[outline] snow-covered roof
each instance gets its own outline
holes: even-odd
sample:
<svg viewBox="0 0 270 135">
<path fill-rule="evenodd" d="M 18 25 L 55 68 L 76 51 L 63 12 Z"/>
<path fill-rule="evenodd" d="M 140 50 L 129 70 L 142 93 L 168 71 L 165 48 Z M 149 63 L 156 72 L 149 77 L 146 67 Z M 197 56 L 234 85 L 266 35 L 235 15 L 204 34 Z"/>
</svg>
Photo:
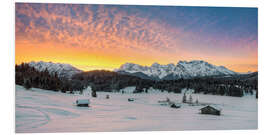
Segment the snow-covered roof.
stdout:
<svg viewBox="0 0 270 135">
<path fill-rule="evenodd" d="M 216 105 L 208 105 L 204 107 L 200 109 L 200 110 L 207 107 L 211 107 L 217 110 L 221 111 L 223 109 Z"/>
<path fill-rule="evenodd" d="M 76 102 L 78 104 L 89 104 L 90 103 L 89 99 L 77 99 Z"/>
</svg>

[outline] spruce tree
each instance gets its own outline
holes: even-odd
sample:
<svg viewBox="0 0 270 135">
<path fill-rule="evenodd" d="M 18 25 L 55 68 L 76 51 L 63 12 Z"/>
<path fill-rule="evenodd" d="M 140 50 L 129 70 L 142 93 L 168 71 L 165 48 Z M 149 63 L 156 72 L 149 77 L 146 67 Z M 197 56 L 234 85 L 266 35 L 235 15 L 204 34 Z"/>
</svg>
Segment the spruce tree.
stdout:
<svg viewBox="0 0 270 135">
<path fill-rule="evenodd" d="M 184 103 L 186 103 L 186 93 L 184 93 L 182 101 Z"/>
<path fill-rule="evenodd" d="M 94 90 L 92 90 L 92 97 L 97 97 L 96 91 Z"/>
<path fill-rule="evenodd" d="M 26 80 L 23 85 L 26 90 L 27 88 L 27 90 L 31 88 L 32 87 L 30 81 L 31 80 Z"/>
<path fill-rule="evenodd" d="M 189 97 L 189 102 L 192 103 L 193 101 L 191 93 Z"/>
</svg>

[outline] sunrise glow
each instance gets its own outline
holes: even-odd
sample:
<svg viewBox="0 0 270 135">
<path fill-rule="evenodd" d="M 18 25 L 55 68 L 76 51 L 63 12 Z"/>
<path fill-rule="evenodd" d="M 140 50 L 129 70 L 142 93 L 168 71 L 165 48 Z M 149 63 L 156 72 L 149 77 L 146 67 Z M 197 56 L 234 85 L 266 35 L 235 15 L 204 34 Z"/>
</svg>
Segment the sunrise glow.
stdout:
<svg viewBox="0 0 270 135">
<path fill-rule="evenodd" d="M 41 61 L 67 63 L 85 71 L 99 69 L 112 70 L 127 62 L 130 62 L 142 65 L 150 65 L 156 62 L 163 64 L 176 63 L 180 60 L 203 60 L 216 65 L 222 65 L 237 72 L 258 71 L 258 31 L 257 8 L 225 8 L 203 7 L 177 7 L 155 6 L 138 6 L 96 5 L 62 4 L 32 4 L 16 3 L 16 24 L 15 28 L 16 43 L 15 48 L 16 54 L 15 58 L 16 64 L 33 61 Z"/>
</svg>

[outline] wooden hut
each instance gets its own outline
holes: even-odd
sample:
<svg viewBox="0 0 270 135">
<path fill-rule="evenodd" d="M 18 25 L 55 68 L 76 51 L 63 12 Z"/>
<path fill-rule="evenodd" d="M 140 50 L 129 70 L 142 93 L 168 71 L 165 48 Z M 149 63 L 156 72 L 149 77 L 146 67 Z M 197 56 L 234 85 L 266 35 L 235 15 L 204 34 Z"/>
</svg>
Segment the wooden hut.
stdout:
<svg viewBox="0 0 270 135">
<path fill-rule="evenodd" d="M 170 106 L 171 108 L 175 108 L 176 109 L 181 107 L 181 105 L 180 104 L 172 103 Z"/>
<path fill-rule="evenodd" d="M 129 103 L 130 102 L 132 102 L 136 99 L 132 98 L 128 98 Z"/>
<path fill-rule="evenodd" d="M 79 99 L 77 100 L 76 101 L 76 105 L 80 107 L 89 107 L 90 102 L 89 99 Z"/>
<path fill-rule="evenodd" d="M 216 115 L 220 115 L 221 113 L 221 108 L 220 108 L 216 106 L 210 105 L 208 105 L 200 109 L 202 115 L 203 114 L 207 114 Z"/>
</svg>

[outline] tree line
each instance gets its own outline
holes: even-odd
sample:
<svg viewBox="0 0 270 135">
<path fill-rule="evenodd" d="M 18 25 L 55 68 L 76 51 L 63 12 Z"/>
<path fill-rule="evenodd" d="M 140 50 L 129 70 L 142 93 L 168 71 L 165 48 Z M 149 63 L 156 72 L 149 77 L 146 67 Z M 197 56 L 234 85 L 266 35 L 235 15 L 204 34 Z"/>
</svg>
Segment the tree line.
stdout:
<svg viewBox="0 0 270 135">
<path fill-rule="evenodd" d="M 73 80 L 78 80 L 84 82 L 84 85 L 91 85 L 93 90 L 98 91 L 107 91 L 109 92 L 114 91 L 118 91 L 123 88 L 130 86 L 136 86 L 134 93 L 147 92 L 150 87 L 164 91 L 172 92 L 177 93 L 181 93 L 184 88 L 190 89 L 194 89 L 194 93 L 200 93 L 218 95 L 224 95 L 229 96 L 242 97 L 246 93 L 253 94 L 253 90 L 258 91 L 258 81 L 256 78 L 250 80 L 245 77 L 241 76 L 241 78 L 237 77 L 219 77 L 221 78 L 213 77 L 205 77 L 185 79 L 169 80 L 158 80 L 142 79 L 138 77 L 133 76 L 110 71 L 96 70 L 97 71 L 92 71 L 80 73 L 73 76 Z"/>
<path fill-rule="evenodd" d="M 136 86 L 136 90 L 137 88 L 138 92 L 141 92 L 141 89 L 145 88 L 149 89 L 153 81 L 148 79 L 141 79 L 141 78 L 129 75 L 120 74 L 116 72 L 101 70 L 96 70 L 92 71 L 79 73 L 73 76 L 72 79 L 73 80 L 81 81 L 84 85 L 89 86 L 89 84 L 92 88 L 92 90 L 99 91 L 111 92 L 114 91 L 121 91 L 119 90 L 129 86 Z"/>
<path fill-rule="evenodd" d="M 57 73 L 48 73 L 50 72 L 46 69 L 43 71 L 39 71 L 25 63 L 23 63 L 19 65 L 15 65 L 15 82 L 16 84 L 24 86 L 27 89 L 29 89 L 33 87 L 48 90 L 65 92 L 68 91 L 72 92 L 75 91 L 82 91 L 86 86 L 81 83 L 81 82 L 77 80 L 73 80 L 65 78 L 62 78 L 58 77 Z"/>
<path fill-rule="evenodd" d="M 170 92 L 181 93 L 181 89 L 185 88 L 188 89 L 193 89 L 195 93 L 199 93 L 217 95 L 223 95 L 230 96 L 241 97 L 246 93 L 253 94 L 253 90 L 259 91 L 258 90 L 258 85 L 256 80 L 254 81 L 242 80 L 236 79 L 218 78 L 207 77 L 203 78 L 194 78 L 188 79 L 168 80 L 160 81 L 156 82 L 153 86 L 153 88 L 166 90 Z"/>
<path fill-rule="evenodd" d="M 253 94 L 253 90 L 256 90 L 256 97 L 258 92 L 258 82 L 257 77 L 252 76 L 252 80 L 245 76 L 237 77 L 206 77 L 185 79 L 167 80 L 156 80 L 144 79 L 134 76 L 130 75 L 122 74 L 116 72 L 101 70 L 89 71 L 76 74 L 70 79 L 66 78 L 59 78 L 57 73 L 50 73 L 47 69 L 43 71 L 37 71 L 35 68 L 31 67 L 27 64 L 24 63 L 20 65 L 16 65 L 15 69 L 16 71 L 16 75 L 15 79 L 17 84 L 22 85 L 26 88 L 30 88 L 32 87 L 44 89 L 49 90 L 67 92 L 65 91 L 70 91 L 71 93 L 75 91 L 81 91 L 87 87 L 87 86 L 91 86 L 93 91 L 107 91 L 105 92 L 119 91 L 124 88 L 130 86 L 136 86 L 134 93 L 147 92 L 150 87 L 164 91 L 172 92 L 177 93 L 181 93 L 183 88 L 190 89 L 194 89 L 194 93 L 200 93 L 218 95 L 222 95 L 240 97 L 247 93 Z"/>
</svg>

